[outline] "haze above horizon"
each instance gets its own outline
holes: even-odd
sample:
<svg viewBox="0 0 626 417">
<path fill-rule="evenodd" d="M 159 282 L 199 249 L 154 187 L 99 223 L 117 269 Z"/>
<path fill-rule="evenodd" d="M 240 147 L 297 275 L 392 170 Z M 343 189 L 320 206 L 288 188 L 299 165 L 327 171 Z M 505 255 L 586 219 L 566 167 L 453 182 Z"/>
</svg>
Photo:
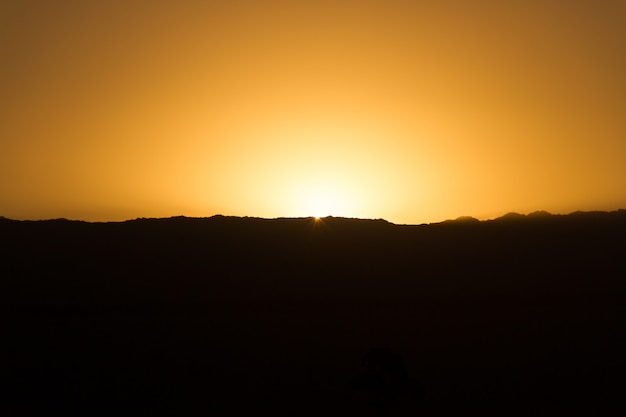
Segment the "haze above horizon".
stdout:
<svg viewBox="0 0 626 417">
<path fill-rule="evenodd" d="M 626 124 L 626 2 L 533 0 L 521 2 L 443 0 L 439 2 L 371 1 L 206 1 L 151 2 L 146 0 L 97 2 L 36 0 L 28 2 L 5 1 L 0 6 L 0 215 L 17 219 L 69 218 L 91 221 L 112 221 L 143 217 L 234 215 L 266 218 L 324 216 L 384 219 L 400 225 L 436 222 L 468 215 L 481 219 L 495 218 L 509 212 L 528 213 L 539 210 L 564 214 L 579 210 L 613 210 L 626 207 Z"/>
</svg>

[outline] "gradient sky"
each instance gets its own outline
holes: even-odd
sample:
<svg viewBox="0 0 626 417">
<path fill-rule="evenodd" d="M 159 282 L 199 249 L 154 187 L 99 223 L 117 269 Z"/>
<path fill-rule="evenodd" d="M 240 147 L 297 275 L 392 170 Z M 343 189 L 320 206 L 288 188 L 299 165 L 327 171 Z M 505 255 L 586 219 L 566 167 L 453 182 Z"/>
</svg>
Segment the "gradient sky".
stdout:
<svg viewBox="0 0 626 417">
<path fill-rule="evenodd" d="M 67 218 L 100 221 L 143 217 L 231 215 L 269 217 L 323 215 L 381 218 L 398 223 L 433 222 L 466 215 L 489 219 L 507 212 L 609 210 L 626 207 L 626 1 L 366 1 L 155 1 L 56 1 L 0 0 L 0 215 L 16 219 Z"/>
</svg>

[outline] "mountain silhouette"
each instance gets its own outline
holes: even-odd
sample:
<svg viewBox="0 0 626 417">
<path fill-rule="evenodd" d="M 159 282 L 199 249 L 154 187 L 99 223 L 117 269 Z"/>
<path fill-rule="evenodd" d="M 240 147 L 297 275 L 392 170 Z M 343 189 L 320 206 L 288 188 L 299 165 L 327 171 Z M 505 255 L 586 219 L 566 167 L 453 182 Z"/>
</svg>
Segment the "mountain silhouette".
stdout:
<svg viewBox="0 0 626 417">
<path fill-rule="evenodd" d="M 548 218 L 551 216 L 552 216 L 549 212 L 541 210 L 539 211 L 535 211 L 528 214 L 527 217 L 532 218 Z"/>
<path fill-rule="evenodd" d="M 626 210 L 600 212 L 510 214 L 484 222 L 467 217 L 425 225 L 397 225 L 386 221 L 335 217 L 266 219 L 234 216 L 143 218 L 123 222 L 97 223 L 60 219 L 41 221 L 0 220 L 0 300 L 3 335 L 0 409 L 8 415 L 58 412 L 79 415 L 120 411 L 189 414 L 242 415 L 265 412 L 275 415 L 421 415 L 453 403 L 522 404 L 532 407 L 548 402 L 573 405 L 618 403 L 623 399 L 626 343 L 626 245 Z"/>
</svg>

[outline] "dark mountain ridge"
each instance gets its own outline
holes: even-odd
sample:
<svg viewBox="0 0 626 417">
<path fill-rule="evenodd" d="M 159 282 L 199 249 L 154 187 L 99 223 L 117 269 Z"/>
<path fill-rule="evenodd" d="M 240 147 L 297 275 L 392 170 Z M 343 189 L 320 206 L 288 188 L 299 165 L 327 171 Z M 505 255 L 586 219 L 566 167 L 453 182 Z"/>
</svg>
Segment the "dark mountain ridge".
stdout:
<svg viewBox="0 0 626 417">
<path fill-rule="evenodd" d="M 229 215 L 218 214 L 208 217 L 190 217 L 182 215 L 159 218 L 141 217 L 124 221 L 92 222 L 81 220 L 62 218 L 58 218 L 35 220 L 14 220 L 0 215 L 0 220 L 19 222 L 68 222 L 91 223 L 100 224 L 123 223 L 143 221 L 165 221 L 188 220 L 217 220 L 235 221 L 239 220 L 244 221 L 291 221 L 312 220 L 316 219 L 321 220 L 334 220 L 366 223 L 379 222 L 391 224 L 395 224 L 381 218 L 375 219 L 334 216 L 328 216 L 319 218 L 313 217 L 288 217 L 266 218 L 250 216 L 235 216 Z M 510 219 L 549 217 L 556 218 L 582 216 L 586 216 L 590 218 L 593 216 L 608 216 L 623 215 L 626 209 L 618 209 L 614 211 L 577 211 L 566 214 L 555 214 L 542 210 L 538 210 L 527 214 L 523 214 L 515 212 L 509 212 L 497 218 L 484 220 L 479 220 L 471 216 L 461 216 L 455 219 L 450 219 L 439 222 L 429 223 L 434 224 L 453 222 L 487 222 Z M 414 226 L 417 224 L 400 224 L 404 226 Z M 421 223 L 420 226 L 429 225 L 426 223 Z"/>
<path fill-rule="evenodd" d="M 0 306 L 3 312 L 2 406 L 30 414 L 50 409 L 79 414 L 124 409 L 228 415 L 244 415 L 265 410 L 278 415 L 372 415 L 382 407 L 388 415 L 413 415 L 453 403 L 471 402 L 600 404 L 623 399 L 626 343 L 626 209 L 612 212 L 578 212 L 567 215 L 507 215 L 487 222 L 466 218 L 425 225 L 397 225 L 384 221 L 332 217 L 267 219 L 231 217 L 140 219 L 105 224 L 66 220 L 18 221 L 3 219 L 0 223 Z M 391 362 L 407 386 L 380 385 L 359 360 L 364 357 Z M 388 392 L 405 392 L 395 405 Z"/>
</svg>

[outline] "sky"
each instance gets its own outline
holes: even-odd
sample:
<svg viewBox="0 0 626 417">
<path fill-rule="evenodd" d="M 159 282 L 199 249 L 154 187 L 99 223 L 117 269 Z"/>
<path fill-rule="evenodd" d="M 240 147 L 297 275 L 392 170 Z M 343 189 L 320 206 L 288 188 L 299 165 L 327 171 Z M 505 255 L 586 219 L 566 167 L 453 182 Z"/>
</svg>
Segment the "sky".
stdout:
<svg viewBox="0 0 626 417">
<path fill-rule="evenodd" d="M 67 218 L 94 221 L 114 221 L 145 217 L 232 215 L 262 217 L 338 216 L 386 219 L 395 223 L 418 224 L 469 215 L 482 219 L 498 217 L 508 212 L 613 210 L 626 206 L 626 0 L 424 1 L 307 1 L 169 1 L 147 0 L 74 1 L 0 0 L 0 216 L 17 219 Z"/>
</svg>

